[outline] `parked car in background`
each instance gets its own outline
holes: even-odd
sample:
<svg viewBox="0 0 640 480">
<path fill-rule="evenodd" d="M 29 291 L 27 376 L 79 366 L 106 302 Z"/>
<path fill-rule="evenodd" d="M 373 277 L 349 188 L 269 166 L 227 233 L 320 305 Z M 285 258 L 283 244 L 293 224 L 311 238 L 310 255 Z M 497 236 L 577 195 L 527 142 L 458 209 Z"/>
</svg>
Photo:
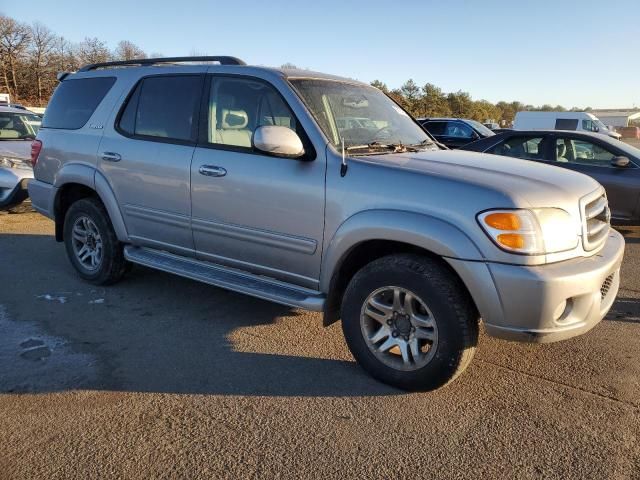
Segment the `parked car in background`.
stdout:
<svg viewBox="0 0 640 480">
<path fill-rule="evenodd" d="M 592 133 L 567 131 L 514 131 L 501 133 L 489 139 L 483 139 L 463 147 L 464 150 L 488 153 L 536 161 L 569 169 L 586 174 L 596 179 L 605 187 L 614 220 L 619 223 L 640 224 L 640 150 L 623 142 L 605 136 Z"/>
<path fill-rule="evenodd" d="M 440 143 L 449 148 L 455 149 L 479 139 L 493 136 L 494 132 L 489 129 L 479 122 L 473 120 L 452 118 L 420 118 L 416 120 Z"/>
<path fill-rule="evenodd" d="M 616 298 L 624 249 L 624 237 L 610 228 L 607 203 L 602 186 L 589 177 L 529 162 L 505 162 L 499 157 L 459 151 L 442 151 L 407 112 L 376 88 L 360 82 L 308 71 L 250 66 L 233 57 L 185 57 L 88 65 L 62 79 L 50 102 L 32 152 L 36 178 L 28 185 L 34 209 L 55 220 L 55 239 L 64 242 L 68 258 L 82 279 L 95 284 L 111 284 L 124 277 L 131 262 L 290 306 L 323 312 L 325 326 L 341 319 L 347 345 L 362 367 L 377 379 L 403 389 L 435 389 L 453 380 L 469 365 L 478 342 L 480 316 L 488 333 L 505 339 L 548 343 L 583 334 L 602 320 Z M 588 225 L 580 221 L 585 213 L 593 217 Z M 337 119 L 360 119 L 340 126 Z"/>
<path fill-rule="evenodd" d="M 27 186 L 28 181 L 33 178 L 33 171 L 31 163 L 31 142 L 37 135 L 41 121 L 39 116 L 23 109 L 0 106 L 0 208 L 12 207 L 26 199 L 28 195 Z"/>
<path fill-rule="evenodd" d="M 589 132 L 597 133 L 617 139 L 621 138 L 620 134 L 610 129 L 600 120 L 594 115 L 588 112 L 522 111 L 516 113 L 513 126 L 514 130 L 565 130 Z"/>
</svg>

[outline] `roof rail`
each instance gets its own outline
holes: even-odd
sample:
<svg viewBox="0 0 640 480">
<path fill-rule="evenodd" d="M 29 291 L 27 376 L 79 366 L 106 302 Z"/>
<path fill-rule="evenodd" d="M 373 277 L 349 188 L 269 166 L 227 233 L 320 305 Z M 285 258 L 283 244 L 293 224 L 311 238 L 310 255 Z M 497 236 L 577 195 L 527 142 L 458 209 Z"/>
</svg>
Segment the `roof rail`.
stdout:
<svg viewBox="0 0 640 480">
<path fill-rule="evenodd" d="M 189 57 L 169 57 L 157 58 L 135 59 L 123 61 L 115 61 L 91 64 L 86 65 L 80 68 L 77 72 L 84 72 L 94 70 L 100 68 L 119 66 L 148 66 L 169 63 L 204 62 L 217 62 L 223 65 L 246 65 L 245 62 L 238 58 L 230 56 L 191 56 Z"/>
</svg>

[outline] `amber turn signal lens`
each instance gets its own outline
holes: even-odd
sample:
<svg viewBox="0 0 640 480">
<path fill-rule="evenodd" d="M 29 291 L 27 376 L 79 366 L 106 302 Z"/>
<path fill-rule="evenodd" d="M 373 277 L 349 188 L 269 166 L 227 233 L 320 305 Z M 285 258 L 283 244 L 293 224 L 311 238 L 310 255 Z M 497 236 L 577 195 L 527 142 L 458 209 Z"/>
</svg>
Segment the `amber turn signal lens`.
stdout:
<svg viewBox="0 0 640 480">
<path fill-rule="evenodd" d="M 520 220 L 518 216 L 513 213 L 508 213 L 502 212 L 500 213 L 493 213 L 485 217 L 484 220 L 487 225 L 493 228 L 500 230 L 519 230 L 521 226 Z"/>
<path fill-rule="evenodd" d="M 504 246 L 514 249 L 522 249 L 525 244 L 524 237 L 519 234 L 499 234 L 497 237 L 498 242 Z"/>
</svg>

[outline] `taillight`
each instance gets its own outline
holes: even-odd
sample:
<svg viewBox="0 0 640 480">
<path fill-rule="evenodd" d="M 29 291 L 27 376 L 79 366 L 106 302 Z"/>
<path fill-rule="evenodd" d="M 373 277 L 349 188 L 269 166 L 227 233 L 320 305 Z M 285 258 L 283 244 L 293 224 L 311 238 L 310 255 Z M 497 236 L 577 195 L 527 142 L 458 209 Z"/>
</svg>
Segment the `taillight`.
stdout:
<svg viewBox="0 0 640 480">
<path fill-rule="evenodd" d="M 42 148 L 42 143 L 41 141 L 36 139 L 32 141 L 31 148 L 31 162 L 33 168 L 36 164 L 40 153 Z"/>
</svg>

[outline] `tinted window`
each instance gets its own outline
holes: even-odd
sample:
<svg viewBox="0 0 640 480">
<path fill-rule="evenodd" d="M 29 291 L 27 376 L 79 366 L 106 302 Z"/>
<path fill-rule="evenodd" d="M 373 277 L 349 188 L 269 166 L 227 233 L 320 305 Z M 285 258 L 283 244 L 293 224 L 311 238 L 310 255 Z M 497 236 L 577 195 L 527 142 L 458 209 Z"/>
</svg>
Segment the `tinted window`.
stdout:
<svg viewBox="0 0 640 480">
<path fill-rule="evenodd" d="M 446 136 L 458 138 L 469 138 L 473 137 L 473 131 L 471 127 L 461 122 L 448 122 L 445 131 L 444 135 Z"/>
<path fill-rule="evenodd" d="M 129 98 L 120 118 L 118 128 L 126 134 L 177 140 L 188 141 L 195 138 L 195 129 L 202 82 L 202 76 L 185 75 L 183 76 L 160 76 L 146 78 L 139 83 L 133 93 Z"/>
<path fill-rule="evenodd" d="M 558 130 L 576 130 L 578 125 L 578 120 L 576 119 L 558 119 L 556 120 L 555 129 Z"/>
<path fill-rule="evenodd" d="M 42 123 L 42 128 L 73 129 L 83 128 L 97 107 L 115 82 L 115 77 L 94 77 L 96 78 L 74 79 L 65 80 L 58 85 L 46 110 Z"/>
<path fill-rule="evenodd" d="M 586 141 L 567 138 L 558 138 L 556 142 L 556 161 L 561 162 L 568 162 L 594 166 L 611 167 L 611 162 L 616 155 L 609 151 L 599 145 Z"/>
<path fill-rule="evenodd" d="M 423 125 L 426 130 L 432 135 L 437 136 L 444 135 L 445 129 L 448 122 L 435 121 L 433 122 L 425 122 Z"/>
<path fill-rule="evenodd" d="M 295 118 L 288 106 L 274 89 L 266 83 L 251 80 L 234 78 L 214 78 L 211 83 L 208 120 L 207 139 L 209 143 L 250 148 L 252 135 L 256 128 L 270 125 L 283 126 L 297 131 L 297 126 Z"/>
<path fill-rule="evenodd" d="M 543 160 L 542 137 L 511 137 L 487 151 L 487 153 L 525 159 Z"/>
</svg>

